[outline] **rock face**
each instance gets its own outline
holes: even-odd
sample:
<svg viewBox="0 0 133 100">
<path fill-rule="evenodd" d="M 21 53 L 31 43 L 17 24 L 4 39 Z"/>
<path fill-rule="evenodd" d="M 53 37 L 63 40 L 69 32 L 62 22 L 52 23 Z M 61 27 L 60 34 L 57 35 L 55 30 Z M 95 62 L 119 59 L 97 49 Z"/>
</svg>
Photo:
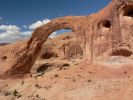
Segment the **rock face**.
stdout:
<svg viewBox="0 0 133 100">
<path fill-rule="evenodd" d="M 110 56 L 115 55 L 120 55 L 128 57 L 132 55 L 133 47 L 132 43 L 133 41 L 133 11 L 133 1 L 131 0 L 112 0 L 112 2 L 106 7 L 100 11 L 98 13 L 87 16 L 71 16 L 59 18 L 53 20 L 47 24 L 42 26 L 38 28 L 34 31 L 30 40 L 17 50 L 13 50 L 13 55 L 10 55 L 12 59 L 8 59 L 8 52 L 7 54 L 5 53 L 6 58 L 2 56 L 1 59 L 5 59 L 7 60 L 3 61 L 3 66 L 6 67 L 6 70 L 2 71 L 0 76 L 2 77 L 0 78 L 15 77 L 21 77 L 29 72 L 31 68 L 36 60 L 41 50 L 41 48 L 43 44 L 51 33 L 58 30 L 63 29 L 68 29 L 72 30 L 75 34 L 78 40 L 81 44 L 81 46 L 83 50 L 84 58 L 88 59 L 88 62 L 92 62 L 98 59 L 103 59 Z M 8 61 L 12 62 L 7 65 Z"/>
<path fill-rule="evenodd" d="M 38 58 L 43 59 L 57 58 L 64 59 L 69 59 L 77 57 L 81 55 L 81 56 L 83 55 L 83 51 L 80 45 L 80 42 L 77 40 L 75 35 L 73 35 L 75 34 L 71 32 L 69 33 L 65 33 L 61 35 L 59 35 L 51 39 L 50 38 L 44 43 L 42 47 L 41 52 Z"/>
</svg>

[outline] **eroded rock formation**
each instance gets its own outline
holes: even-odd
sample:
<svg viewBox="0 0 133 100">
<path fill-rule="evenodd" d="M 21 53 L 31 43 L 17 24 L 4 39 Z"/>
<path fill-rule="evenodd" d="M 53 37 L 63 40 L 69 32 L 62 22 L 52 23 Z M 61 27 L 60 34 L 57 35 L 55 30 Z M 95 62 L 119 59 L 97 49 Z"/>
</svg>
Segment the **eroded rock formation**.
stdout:
<svg viewBox="0 0 133 100">
<path fill-rule="evenodd" d="M 8 60 L 7 56 L 6 61 L 2 62 L 7 66 L 3 66 L 4 68 L 6 67 L 6 70 L 2 71 L 0 76 L 2 77 L 0 78 L 13 77 L 21 77 L 29 72 L 39 54 L 40 51 L 43 44 L 51 33 L 57 30 L 64 29 L 68 29 L 72 30 L 75 34 L 77 38 L 81 43 L 81 46 L 83 50 L 84 58 L 88 59 L 88 62 L 93 62 L 94 60 L 101 59 L 114 55 L 130 56 L 132 55 L 133 47 L 132 43 L 133 41 L 133 11 L 133 0 L 112 0 L 112 2 L 106 7 L 97 13 L 87 16 L 71 16 L 59 18 L 53 20 L 47 24 L 42 26 L 38 28 L 33 32 L 32 36 L 28 42 L 13 53 L 12 58 L 11 60 L 10 58 L 10 63 L 7 65 L 6 64 Z M 4 58 L 6 57 L 2 58 L 0 59 L 6 59 Z"/>
<path fill-rule="evenodd" d="M 70 33 L 64 33 L 61 35 L 59 35 L 51 39 L 52 38 L 47 39 L 47 40 L 43 45 L 41 49 L 41 52 L 38 58 L 39 59 L 46 59 L 55 58 L 66 59 L 70 59 L 75 58 L 81 56 L 82 58 L 83 52 L 83 51 L 80 45 L 80 43 L 76 38 L 73 32 L 68 32 Z"/>
</svg>

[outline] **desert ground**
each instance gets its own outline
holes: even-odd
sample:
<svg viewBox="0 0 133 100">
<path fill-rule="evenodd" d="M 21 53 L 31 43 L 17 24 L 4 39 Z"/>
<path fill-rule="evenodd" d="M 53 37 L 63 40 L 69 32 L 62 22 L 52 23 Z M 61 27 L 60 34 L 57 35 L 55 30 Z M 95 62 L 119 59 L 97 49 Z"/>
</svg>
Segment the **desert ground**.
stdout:
<svg viewBox="0 0 133 100">
<path fill-rule="evenodd" d="M 83 59 L 81 54 L 80 56 L 77 54 L 72 57 L 66 58 L 64 58 L 56 57 L 55 54 L 51 56 L 52 57 L 48 59 L 46 58 L 41 58 L 42 56 L 40 55 L 46 54 L 45 49 L 42 49 L 41 53 L 31 70 L 31 75 L 24 78 L 18 79 L 12 79 L 0 80 L 0 100 L 82 100 L 132 100 L 133 96 L 132 94 L 133 92 L 133 78 L 132 57 L 128 58 L 120 56 L 116 56 L 100 61 L 100 60 L 94 63 L 95 64 L 90 64 L 87 59 Z M 60 35 L 50 40 L 44 44 L 45 47 L 47 43 L 48 43 L 52 41 L 59 41 L 63 40 L 66 43 L 66 39 L 64 40 L 64 37 L 72 37 L 72 33 L 68 33 L 70 34 L 66 34 Z M 73 40 L 73 38 L 69 38 L 67 41 L 69 41 Z M 51 54 L 51 51 L 47 52 Z"/>
</svg>

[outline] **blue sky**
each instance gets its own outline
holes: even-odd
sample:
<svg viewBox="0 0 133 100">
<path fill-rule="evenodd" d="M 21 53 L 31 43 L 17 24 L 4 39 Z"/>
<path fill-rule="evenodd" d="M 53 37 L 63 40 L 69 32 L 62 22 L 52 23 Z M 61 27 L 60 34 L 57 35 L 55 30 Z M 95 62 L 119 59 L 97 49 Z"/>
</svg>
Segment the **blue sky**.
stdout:
<svg viewBox="0 0 133 100">
<path fill-rule="evenodd" d="M 24 37 L 28 37 L 27 34 L 29 35 L 31 34 L 27 32 L 32 32 L 32 29 L 33 31 L 35 27 L 30 28 L 30 26 L 36 24 L 36 23 L 41 24 L 41 21 L 48 22 L 48 20 L 51 20 L 57 17 L 72 15 L 88 15 L 90 14 L 98 11 L 107 5 L 111 0 L 0 0 L 0 38 L 0 42 L 5 42 L 9 40 L 9 42 L 13 33 L 10 36 L 4 34 L 10 33 L 10 31 L 14 32 L 15 30 L 16 34 L 22 35 Z M 1 33 L 2 34 L 4 35 L 1 36 Z M 6 37 L 7 39 L 3 39 Z M 12 37 L 12 38 L 16 38 L 14 37 Z M 13 31 L 12 29 L 13 27 Z M 8 36 L 9 38 L 7 38 Z M 28 33 L 25 33 L 26 32 Z"/>
</svg>

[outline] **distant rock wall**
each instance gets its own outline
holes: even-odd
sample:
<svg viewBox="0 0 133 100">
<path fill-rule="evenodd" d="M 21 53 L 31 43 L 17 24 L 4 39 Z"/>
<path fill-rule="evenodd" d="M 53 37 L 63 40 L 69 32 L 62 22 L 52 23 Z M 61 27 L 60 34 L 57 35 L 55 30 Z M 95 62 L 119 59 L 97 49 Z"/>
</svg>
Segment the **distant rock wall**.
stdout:
<svg viewBox="0 0 133 100">
<path fill-rule="evenodd" d="M 64 44 L 58 49 L 58 56 L 59 54 L 61 58 L 67 59 L 78 58 L 83 56 L 83 51 L 79 43 L 77 42 L 79 41 L 71 41 L 71 42 Z"/>
<path fill-rule="evenodd" d="M 93 62 L 94 60 L 101 59 L 114 55 L 120 55 L 125 56 L 127 57 L 132 55 L 133 47 L 132 43 L 133 41 L 133 12 L 133 1 L 131 0 L 112 0 L 112 2 L 106 7 L 97 13 L 87 16 L 71 16 L 59 18 L 53 20 L 47 24 L 42 26 L 38 28 L 33 32 L 32 36 L 25 46 L 24 46 L 16 52 L 15 51 L 15 55 L 7 67 L 9 69 L 3 72 L 2 71 L 1 77 L 13 77 L 22 76 L 29 72 L 31 68 L 36 60 L 40 52 L 41 48 L 43 44 L 51 33 L 58 30 L 63 29 L 68 29 L 72 30 L 75 34 L 77 38 L 81 43 L 82 51 L 83 49 L 84 58 L 88 59 L 89 62 Z M 6 60 L 5 63 L 7 63 Z"/>
<path fill-rule="evenodd" d="M 58 35 L 55 37 L 51 39 L 49 39 L 44 43 L 42 47 L 41 52 L 38 58 L 43 59 L 57 58 L 62 59 L 69 59 L 78 58 L 82 58 L 83 54 L 83 51 L 81 47 L 80 43 L 76 38 L 73 32 L 68 32 L 70 33 L 66 33 L 59 35 Z"/>
</svg>

